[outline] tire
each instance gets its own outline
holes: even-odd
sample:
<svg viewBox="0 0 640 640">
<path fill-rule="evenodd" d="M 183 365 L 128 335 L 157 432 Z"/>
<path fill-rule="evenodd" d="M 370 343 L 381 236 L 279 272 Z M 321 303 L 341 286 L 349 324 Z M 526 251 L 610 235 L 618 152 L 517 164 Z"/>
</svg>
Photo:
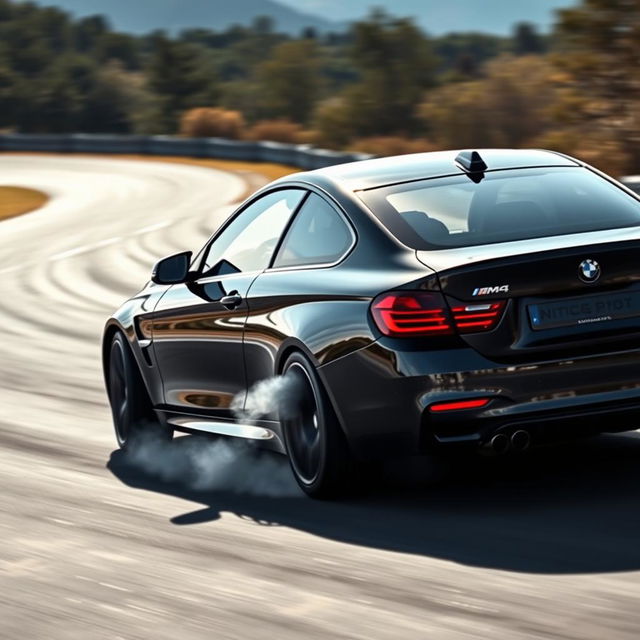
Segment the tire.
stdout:
<svg viewBox="0 0 640 640">
<path fill-rule="evenodd" d="M 121 333 L 116 333 L 112 340 L 109 355 L 108 370 L 108 392 L 117 443 L 121 449 L 126 449 L 142 434 L 152 434 L 167 440 L 171 439 L 172 432 L 159 424 L 136 362 L 126 339 Z"/>
<path fill-rule="evenodd" d="M 344 434 L 326 393 L 311 363 L 300 353 L 293 353 L 286 361 L 282 373 L 293 380 L 290 401 L 281 410 L 280 419 L 288 457 L 294 475 L 302 490 L 310 497 L 319 499 L 336 498 L 350 493 L 354 489 L 355 466 Z"/>
</svg>

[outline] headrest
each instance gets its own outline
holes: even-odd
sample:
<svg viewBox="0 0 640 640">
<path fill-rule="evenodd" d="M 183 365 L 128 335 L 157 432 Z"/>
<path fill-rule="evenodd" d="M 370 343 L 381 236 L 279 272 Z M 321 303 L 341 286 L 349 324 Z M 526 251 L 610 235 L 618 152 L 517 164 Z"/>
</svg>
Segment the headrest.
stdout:
<svg viewBox="0 0 640 640">
<path fill-rule="evenodd" d="M 424 240 L 438 244 L 443 239 L 449 236 L 449 231 L 445 224 L 435 219 L 429 217 L 425 212 L 419 211 L 408 211 L 400 213 L 403 218 Z"/>
</svg>

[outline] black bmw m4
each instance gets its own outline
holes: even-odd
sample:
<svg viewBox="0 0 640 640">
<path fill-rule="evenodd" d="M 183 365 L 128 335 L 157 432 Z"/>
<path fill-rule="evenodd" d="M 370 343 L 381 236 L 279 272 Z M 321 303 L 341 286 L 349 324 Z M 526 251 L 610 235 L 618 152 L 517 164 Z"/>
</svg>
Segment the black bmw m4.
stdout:
<svg viewBox="0 0 640 640">
<path fill-rule="evenodd" d="M 476 448 L 505 454 L 547 441 L 603 432 L 632 430 L 640 426 L 640 198 L 615 180 L 578 160 L 549 151 L 483 150 L 420 154 L 359 162 L 293 175 L 270 184 L 246 200 L 196 255 L 188 251 L 158 261 L 150 283 L 108 319 L 104 336 L 104 370 L 119 445 L 125 447 L 151 423 L 168 437 L 173 431 L 200 432 L 249 439 L 288 455 L 295 478 L 307 494 L 318 497 L 339 494 L 369 465 L 385 458 Z M 285 406 L 247 420 L 239 409 L 255 384 L 279 376 L 294 383 Z"/>
</svg>

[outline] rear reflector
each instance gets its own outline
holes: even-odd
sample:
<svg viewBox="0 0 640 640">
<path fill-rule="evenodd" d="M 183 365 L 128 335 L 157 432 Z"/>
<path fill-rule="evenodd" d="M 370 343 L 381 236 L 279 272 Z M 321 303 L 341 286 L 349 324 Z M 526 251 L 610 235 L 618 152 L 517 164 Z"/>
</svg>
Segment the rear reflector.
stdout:
<svg viewBox="0 0 640 640">
<path fill-rule="evenodd" d="M 429 410 L 432 412 L 442 412 L 463 410 L 467 409 L 482 408 L 489 404 L 491 399 L 487 398 L 481 398 L 477 399 L 474 399 L 450 402 L 437 403 L 430 406 Z"/>
<path fill-rule="evenodd" d="M 400 291 L 383 294 L 374 300 L 371 308 L 373 317 L 378 328 L 384 335 L 391 336 L 414 337 L 454 334 L 448 307 L 441 294 L 433 292 L 404 292 Z"/>
</svg>

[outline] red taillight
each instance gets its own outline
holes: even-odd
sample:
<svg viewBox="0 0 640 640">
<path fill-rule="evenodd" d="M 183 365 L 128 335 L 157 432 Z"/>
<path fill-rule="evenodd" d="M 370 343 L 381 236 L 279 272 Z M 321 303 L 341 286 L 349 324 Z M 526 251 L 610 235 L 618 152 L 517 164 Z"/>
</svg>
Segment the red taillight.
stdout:
<svg viewBox="0 0 640 640">
<path fill-rule="evenodd" d="M 371 308 L 373 317 L 380 331 L 386 336 L 418 337 L 423 336 L 448 335 L 453 333 L 449 310 L 443 298 L 439 293 L 429 292 L 392 292 L 380 296 L 374 300 Z"/>
<path fill-rule="evenodd" d="M 429 409 L 432 412 L 441 412 L 454 411 L 484 407 L 489 404 L 491 399 L 487 398 L 477 398 L 479 399 L 474 399 L 458 401 L 437 403 L 430 406 Z"/>
<path fill-rule="evenodd" d="M 485 304 L 467 304 L 455 302 L 452 306 L 453 319 L 457 330 L 461 333 L 467 333 L 487 331 L 491 330 L 496 327 L 502 316 L 506 303 L 505 301 L 492 301 Z"/>
<path fill-rule="evenodd" d="M 450 335 L 456 333 L 471 333 L 489 331 L 495 328 L 502 317 L 507 301 L 492 301 L 485 303 L 465 303 L 450 299 L 448 305 L 441 294 L 433 292 L 398 291 L 380 295 L 372 303 L 372 313 L 377 326 L 384 335 L 398 337 L 417 337 L 439 335 Z"/>
</svg>

